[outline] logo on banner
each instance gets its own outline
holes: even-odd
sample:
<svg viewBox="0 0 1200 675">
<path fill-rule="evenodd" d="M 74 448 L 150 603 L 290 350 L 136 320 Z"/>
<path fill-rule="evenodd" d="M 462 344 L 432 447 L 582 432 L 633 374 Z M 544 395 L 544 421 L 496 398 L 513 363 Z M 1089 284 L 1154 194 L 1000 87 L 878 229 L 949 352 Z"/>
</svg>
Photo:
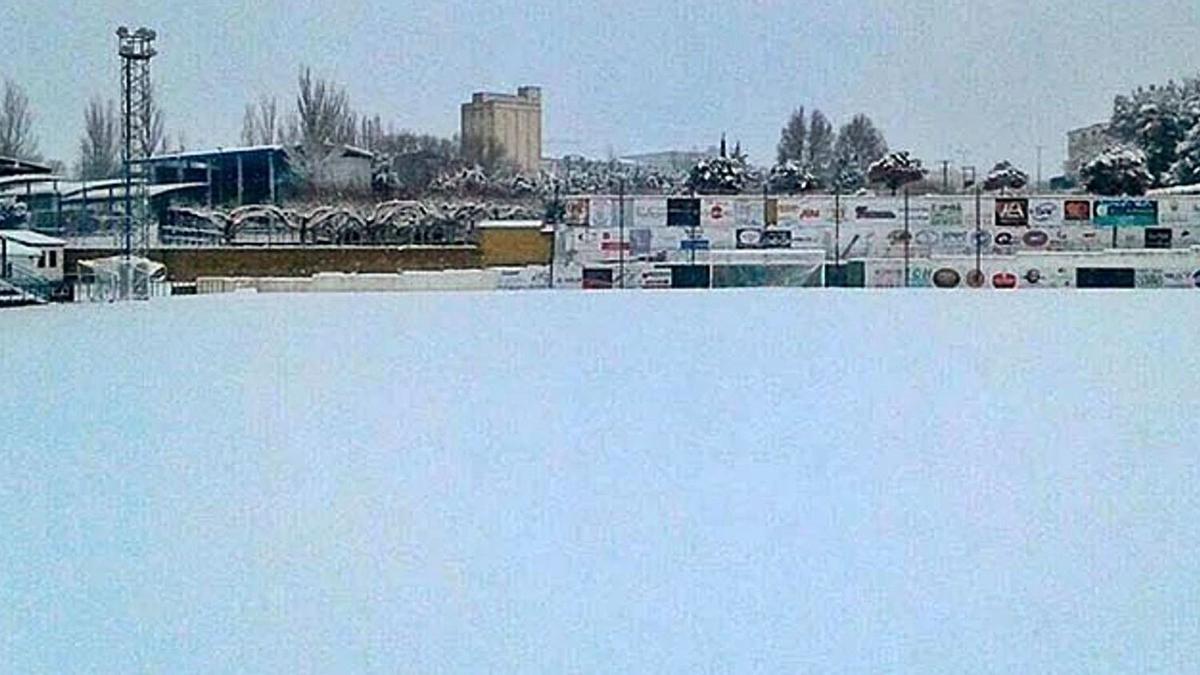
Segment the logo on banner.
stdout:
<svg viewBox="0 0 1200 675">
<path fill-rule="evenodd" d="M 1158 202 L 1151 200 L 1098 200 L 1095 205 L 1094 222 L 1099 225 L 1110 226 L 1154 226 L 1158 224 Z"/>
<path fill-rule="evenodd" d="M 1022 227 L 1028 226 L 1029 220 L 1029 213 L 1028 200 L 1023 198 L 1017 199 L 1005 199 L 997 198 L 995 204 L 995 218 L 997 226 Z"/>
<path fill-rule="evenodd" d="M 1001 232 L 996 234 L 995 239 L 995 244 L 998 246 L 1011 246 L 1015 243 L 1015 238 L 1013 234 L 1008 232 Z"/>
<path fill-rule="evenodd" d="M 800 220 L 815 220 L 820 219 L 821 213 L 819 209 L 808 207 L 801 209 L 799 216 Z"/>
<path fill-rule="evenodd" d="M 784 230 L 768 230 L 762 233 L 761 245 L 763 248 L 778 249 L 791 248 L 793 239 L 791 230 L 782 229 Z"/>
<path fill-rule="evenodd" d="M 725 211 L 722 205 L 718 204 L 714 204 L 711 209 L 710 213 L 712 220 L 721 220 L 725 215 Z"/>
<path fill-rule="evenodd" d="M 1033 248 L 1039 248 L 1045 246 L 1049 243 L 1049 236 L 1046 232 L 1039 230 L 1031 230 L 1024 235 L 1022 239 L 1025 244 L 1026 245 Z"/>
<path fill-rule="evenodd" d="M 566 222 L 570 225 L 574 225 L 585 226 L 589 224 L 589 200 L 585 199 L 571 199 L 566 201 Z"/>
<path fill-rule="evenodd" d="M 933 276 L 933 285 L 939 288 L 955 288 L 961 283 L 961 276 L 956 270 L 949 268 L 942 268 L 935 272 Z"/>
<path fill-rule="evenodd" d="M 961 204 L 932 204 L 930 212 L 930 224 L 934 226 L 961 226 L 963 219 L 963 210 Z"/>
<path fill-rule="evenodd" d="M 736 248 L 758 248 L 762 242 L 762 231 L 758 229 L 752 229 L 749 228 L 736 230 Z"/>
<path fill-rule="evenodd" d="M 1042 202 L 1033 207 L 1033 219 L 1039 222 L 1045 222 L 1053 219 L 1057 214 L 1057 204 L 1053 202 Z"/>
<path fill-rule="evenodd" d="M 897 218 L 896 212 L 889 210 L 873 210 L 868 206 L 863 205 L 855 207 L 855 214 L 857 219 L 862 220 L 893 220 Z"/>
<path fill-rule="evenodd" d="M 1064 220 L 1074 222 L 1086 222 L 1091 220 L 1091 202 L 1084 200 L 1069 200 L 1064 203 Z"/>
<path fill-rule="evenodd" d="M 1016 275 L 1006 272 L 998 272 L 992 276 L 992 286 L 998 289 L 1014 289 L 1017 285 L 1017 279 Z"/>
</svg>

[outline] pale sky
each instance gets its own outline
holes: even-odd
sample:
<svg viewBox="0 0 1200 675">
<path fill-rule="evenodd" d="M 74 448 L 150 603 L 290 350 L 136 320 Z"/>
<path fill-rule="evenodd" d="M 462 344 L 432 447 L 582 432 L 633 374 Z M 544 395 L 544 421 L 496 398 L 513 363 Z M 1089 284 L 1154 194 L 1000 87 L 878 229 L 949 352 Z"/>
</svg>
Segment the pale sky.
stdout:
<svg viewBox="0 0 1200 675">
<path fill-rule="evenodd" d="M 860 110 L 873 115 L 894 149 L 910 149 L 932 167 L 943 159 L 982 165 L 1008 158 L 1034 173 L 1037 144 L 1045 146 L 1044 175 L 1057 174 L 1065 153 L 1065 130 L 1107 118 L 1114 93 L 1200 70 L 1200 4 L 1192 0 L 1066 2 L 1062 0 L 910 1 L 871 0 L 840 4 L 751 0 L 704 7 L 697 3 L 446 1 L 423 3 L 394 0 L 211 2 L 168 3 L 161 0 L 42 0 L 5 3 L 0 28 L 0 74 L 26 86 L 38 116 L 36 129 L 43 155 L 73 163 L 87 97 L 97 94 L 117 97 L 119 84 L 114 32 L 120 23 L 157 29 L 161 54 L 154 64 L 171 137 L 182 133 L 189 149 L 237 143 L 244 104 L 262 92 L 275 92 L 290 101 L 301 62 L 346 84 L 356 108 L 414 130 L 450 135 L 458 129 L 458 107 L 475 90 L 507 91 L 526 83 L 545 87 L 545 154 L 577 153 L 595 156 L 711 146 L 724 130 L 759 162 L 769 161 L 788 112 L 798 105 L 822 108 L 837 124 Z"/>
</svg>

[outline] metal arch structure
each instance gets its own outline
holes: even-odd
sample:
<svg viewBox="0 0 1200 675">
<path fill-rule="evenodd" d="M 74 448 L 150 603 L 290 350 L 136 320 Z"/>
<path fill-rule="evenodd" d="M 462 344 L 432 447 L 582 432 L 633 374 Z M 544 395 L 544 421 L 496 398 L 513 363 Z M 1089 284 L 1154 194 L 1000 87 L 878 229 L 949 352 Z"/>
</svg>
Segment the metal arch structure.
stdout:
<svg viewBox="0 0 1200 675">
<path fill-rule="evenodd" d="M 153 123 L 151 118 L 153 91 L 150 66 L 151 60 L 158 54 L 153 44 L 157 38 L 156 32 L 143 27 L 131 32 L 126 26 L 121 26 L 116 33 L 119 41 L 118 53 L 122 61 L 122 156 L 124 168 L 125 192 L 124 255 L 128 257 L 134 254 L 134 225 L 133 164 L 135 160 L 144 158 L 146 149 L 144 140 L 148 131 L 147 125 Z M 144 211 L 146 196 L 144 192 L 138 196 L 140 210 Z M 143 235 L 138 249 L 144 249 L 147 243 Z M 141 213 L 138 224 L 144 226 L 145 216 Z"/>
</svg>

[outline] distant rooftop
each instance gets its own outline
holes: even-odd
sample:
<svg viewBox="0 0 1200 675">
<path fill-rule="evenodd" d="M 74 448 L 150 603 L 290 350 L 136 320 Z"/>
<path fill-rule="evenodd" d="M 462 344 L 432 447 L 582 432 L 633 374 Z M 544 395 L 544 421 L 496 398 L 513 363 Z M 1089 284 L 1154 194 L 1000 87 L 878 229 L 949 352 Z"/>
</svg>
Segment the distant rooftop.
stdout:
<svg viewBox="0 0 1200 675">
<path fill-rule="evenodd" d="M 472 104 L 479 104 L 491 102 L 499 102 L 519 104 L 540 104 L 541 98 L 541 88 L 536 86 L 524 86 L 517 89 L 517 95 L 503 93 L 487 92 L 475 92 L 472 97 Z"/>
<path fill-rule="evenodd" d="M 0 177 L 31 174 L 49 174 L 53 170 L 48 166 L 38 163 L 5 156 L 0 156 Z"/>
<path fill-rule="evenodd" d="M 49 236 L 29 230 L 0 230 L 0 237 L 31 247 L 62 246 L 66 244 L 65 240 Z"/>
</svg>

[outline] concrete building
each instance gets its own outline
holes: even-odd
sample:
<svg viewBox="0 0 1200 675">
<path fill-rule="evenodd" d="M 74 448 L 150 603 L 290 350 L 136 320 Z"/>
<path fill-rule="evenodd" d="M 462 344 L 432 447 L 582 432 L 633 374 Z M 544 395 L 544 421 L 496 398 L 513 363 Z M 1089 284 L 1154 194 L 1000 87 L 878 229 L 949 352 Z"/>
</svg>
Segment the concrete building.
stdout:
<svg viewBox="0 0 1200 675">
<path fill-rule="evenodd" d="M 1067 178 L 1073 182 L 1078 183 L 1080 179 L 1080 171 L 1083 166 L 1116 142 L 1108 133 L 1108 123 L 1098 123 L 1089 126 L 1069 131 L 1067 135 L 1067 159 L 1064 165 L 1064 172 Z"/>
<path fill-rule="evenodd" d="M 480 92 L 473 94 L 472 101 L 463 105 L 461 112 L 461 135 L 464 157 L 487 166 L 497 160 L 512 162 L 522 172 L 533 173 L 539 170 L 542 157 L 542 109 L 541 88 L 532 86 L 520 87 L 515 95 Z"/>
<path fill-rule="evenodd" d="M 63 278 L 65 240 L 28 230 L 0 230 L 0 278 L 10 278 L 15 272 L 34 277 L 49 282 L 61 282 Z"/>
</svg>

